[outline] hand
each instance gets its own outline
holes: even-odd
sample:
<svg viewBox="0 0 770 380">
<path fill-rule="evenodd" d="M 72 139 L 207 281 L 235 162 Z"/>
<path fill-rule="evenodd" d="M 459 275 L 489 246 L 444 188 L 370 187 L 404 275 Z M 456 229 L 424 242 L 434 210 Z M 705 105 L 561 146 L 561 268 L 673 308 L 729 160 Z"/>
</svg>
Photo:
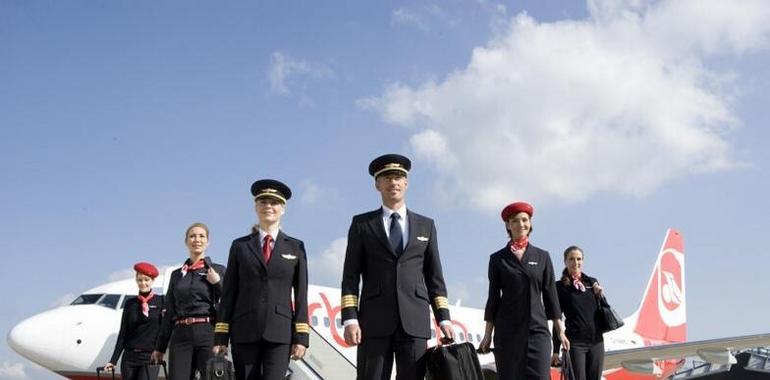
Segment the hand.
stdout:
<svg viewBox="0 0 770 380">
<path fill-rule="evenodd" d="M 103 368 L 104 368 L 105 371 L 114 371 L 114 364 L 112 363 L 106 363 Z"/>
<path fill-rule="evenodd" d="M 596 296 L 602 296 L 603 294 L 603 288 L 597 283 L 599 282 L 595 282 L 593 285 L 593 291 Z"/>
<path fill-rule="evenodd" d="M 155 350 L 151 353 L 150 363 L 157 364 L 163 362 L 165 353 Z"/>
<path fill-rule="evenodd" d="M 453 326 L 450 324 L 442 324 L 441 323 L 440 328 L 444 337 L 444 338 L 440 339 L 442 344 L 446 344 L 454 342 L 454 335 L 455 337 Z"/>
<path fill-rule="evenodd" d="M 228 347 L 225 345 L 214 345 L 212 348 L 212 352 L 216 355 L 220 355 L 224 356 L 227 355 L 228 351 Z"/>
<path fill-rule="evenodd" d="M 361 343 L 361 332 L 360 328 L 358 324 L 351 324 L 345 327 L 344 334 L 345 342 L 350 346 L 355 346 Z"/>
<path fill-rule="evenodd" d="M 306 346 L 299 344 L 293 344 L 291 347 L 291 356 L 290 356 L 292 360 L 298 360 L 302 358 L 305 354 L 306 350 Z"/>
<path fill-rule="evenodd" d="M 490 345 L 491 347 L 491 336 L 487 335 L 484 335 L 479 345 L 478 352 L 484 354 L 491 352 Z"/>
<path fill-rule="evenodd" d="M 206 277 L 208 282 L 213 285 L 218 283 L 221 279 L 219 274 L 212 268 L 209 268 Z"/>
<path fill-rule="evenodd" d="M 563 349 L 568 351 L 570 348 L 570 343 L 564 332 L 562 332 L 564 331 L 560 332 L 559 336 L 561 343 Z"/>
<path fill-rule="evenodd" d="M 553 353 L 551 359 L 551 365 L 554 367 L 559 367 L 561 364 L 560 358 L 558 353 Z"/>
</svg>

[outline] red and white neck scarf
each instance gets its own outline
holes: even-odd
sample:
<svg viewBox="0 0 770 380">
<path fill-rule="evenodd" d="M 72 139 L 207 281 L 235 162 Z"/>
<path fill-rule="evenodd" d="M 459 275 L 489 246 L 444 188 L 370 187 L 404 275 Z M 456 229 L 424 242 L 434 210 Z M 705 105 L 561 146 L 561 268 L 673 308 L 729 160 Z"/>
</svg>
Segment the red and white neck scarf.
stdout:
<svg viewBox="0 0 770 380">
<path fill-rule="evenodd" d="M 571 274 L 572 282 L 573 286 L 578 290 L 582 292 L 586 291 L 585 285 L 583 284 L 581 280 L 582 276 L 582 273 L 573 273 Z"/>
<path fill-rule="evenodd" d="M 144 296 L 140 293 L 141 294 L 137 295 L 137 299 L 141 302 L 142 312 L 143 313 L 145 317 L 149 317 L 149 301 L 155 296 L 153 292 L 151 290 L 148 295 Z"/>
<path fill-rule="evenodd" d="M 520 260 L 522 259 L 524 251 L 528 245 L 528 236 L 523 237 L 515 240 L 512 240 L 509 244 L 511 252 Z"/>
<path fill-rule="evenodd" d="M 202 258 L 192 265 L 188 265 L 187 263 L 184 264 L 181 269 L 182 275 L 184 277 L 188 271 L 194 271 L 205 267 L 205 262 Z"/>
</svg>

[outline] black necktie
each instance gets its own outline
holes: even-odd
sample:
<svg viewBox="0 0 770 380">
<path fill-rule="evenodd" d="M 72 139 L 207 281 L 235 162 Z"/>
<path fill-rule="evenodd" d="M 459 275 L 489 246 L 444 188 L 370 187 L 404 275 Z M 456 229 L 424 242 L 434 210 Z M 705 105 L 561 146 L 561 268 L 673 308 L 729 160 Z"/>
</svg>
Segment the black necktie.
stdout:
<svg viewBox="0 0 770 380">
<path fill-rule="evenodd" d="M 391 246 L 393 250 L 398 257 L 403 251 L 403 241 L 402 230 L 399 224 L 400 215 L 395 212 L 391 214 L 391 222 L 389 232 L 389 239 Z"/>
</svg>

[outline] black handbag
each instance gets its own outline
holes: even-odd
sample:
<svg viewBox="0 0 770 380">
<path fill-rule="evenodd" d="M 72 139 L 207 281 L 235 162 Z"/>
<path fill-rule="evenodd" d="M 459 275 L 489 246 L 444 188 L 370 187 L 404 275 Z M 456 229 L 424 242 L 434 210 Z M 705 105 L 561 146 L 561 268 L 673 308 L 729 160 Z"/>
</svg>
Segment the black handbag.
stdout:
<svg viewBox="0 0 770 380">
<path fill-rule="evenodd" d="M 576 379 L 569 352 L 570 351 L 562 349 L 561 362 L 560 380 L 574 380 Z"/>
<path fill-rule="evenodd" d="M 605 297 L 602 295 L 598 300 L 598 311 L 597 309 L 598 316 L 597 321 L 599 330 L 604 333 L 617 329 L 624 325 L 622 318 L 619 315 L 608 303 Z"/>
<path fill-rule="evenodd" d="M 426 364 L 426 380 L 484 380 L 481 368 L 475 349 L 472 343 L 467 342 L 463 343 L 438 346 L 429 349 L 425 354 Z"/>
<path fill-rule="evenodd" d="M 209 359 L 206 364 L 206 373 L 204 379 L 207 380 L 234 380 L 235 378 L 233 363 L 222 355 L 215 355 Z"/>
</svg>

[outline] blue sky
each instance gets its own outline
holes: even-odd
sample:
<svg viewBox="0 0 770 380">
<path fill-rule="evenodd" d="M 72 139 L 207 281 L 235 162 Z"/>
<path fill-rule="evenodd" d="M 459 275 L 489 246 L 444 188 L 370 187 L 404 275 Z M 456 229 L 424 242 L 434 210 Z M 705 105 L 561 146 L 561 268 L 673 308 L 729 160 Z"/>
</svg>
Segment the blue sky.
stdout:
<svg viewBox="0 0 770 380">
<path fill-rule="evenodd" d="M 366 170 L 371 158 L 395 151 L 413 157 L 407 206 L 436 220 L 451 302 L 483 306 L 488 255 L 506 243 L 498 211 L 511 200 L 526 199 L 535 204 L 533 243 L 550 251 L 558 269 L 562 249 L 574 243 L 586 249 L 586 271 L 602 281 L 615 307 L 625 316 L 635 310 L 667 227 L 677 227 L 686 238 L 689 339 L 768 332 L 763 320 L 770 308 L 760 301 L 770 290 L 763 263 L 770 187 L 766 88 L 770 87 L 770 4 L 762 1 L 557 1 L 279 2 L 27 1 L 0 1 L 0 246 L 6 265 L 5 282 L 24 291 L 7 297 L 0 316 L 0 330 L 5 334 L 23 318 L 68 301 L 80 292 L 119 276 L 140 259 L 170 266 L 184 261 L 183 229 L 199 220 L 212 227 L 210 256 L 223 263 L 231 240 L 246 233 L 255 219 L 248 186 L 257 178 L 279 178 L 295 190 L 282 224 L 286 232 L 305 241 L 311 260 L 311 282 L 338 287 L 346 234 L 352 215 L 378 207 L 380 201 Z M 45 374 L 4 345 L 0 347 L 0 379 L 46 378 Z"/>
</svg>

